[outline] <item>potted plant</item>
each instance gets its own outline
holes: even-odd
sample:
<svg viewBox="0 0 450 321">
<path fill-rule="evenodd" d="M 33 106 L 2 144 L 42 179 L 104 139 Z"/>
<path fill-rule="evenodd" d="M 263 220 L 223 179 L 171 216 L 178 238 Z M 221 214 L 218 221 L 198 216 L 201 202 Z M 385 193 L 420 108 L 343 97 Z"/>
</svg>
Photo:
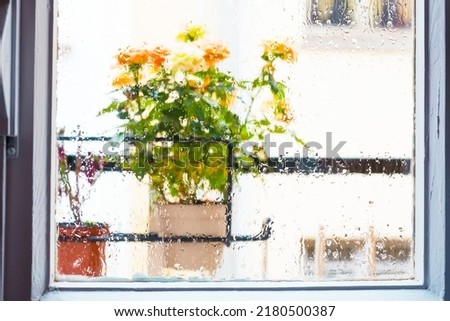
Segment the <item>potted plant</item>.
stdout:
<svg viewBox="0 0 450 321">
<path fill-rule="evenodd" d="M 105 275 L 106 271 L 105 256 L 105 243 L 103 239 L 109 237 L 109 229 L 108 225 L 101 223 L 84 221 L 82 218 L 82 206 L 90 193 L 85 191 L 95 183 L 103 167 L 103 157 L 88 153 L 82 156 L 80 136 L 82 132 L 79 132 L 77 138 L 77 149 L 75 155 L 66 155 L 63 143 L 58 143 L 58 196 L 67 199 L 72 217 L 71 222 L 59 222 L 57 225 L 58 234 L 57 247 L 57 273 L 60 275 L 79 275 L 93 277 Z"/>
<path fill-rule="evenodd" d="M 218 65 L 230 56 L 228 48 L 220 42 L 205 40 L 205 29 L 201 26 L 190 25 L 178 35 L 179 45 L 173 48 L 160 46 L 150 49 L 129 48 L 119 51 L 116 57 L 120 72 L 113 82 L 114 87 L 123 95 L 101 111 L 100 114 L 115 112 L 123 122 L 123 138 L 127 135 L 135 139 L 126 158 L 128 168 L 140 179 L 149 176 L 151 188 L 155 195 L 156 210 L 150 221 L 151 230 L 163 235 L 205 235 L 224 236 L 227 230 L 226 221 L 226 204 L 229 188 L 229 157 L 233 155 L 232 175 L 236 178 L 241 171 L 257 173 L 261 162 L 268 158 L 260 144 L 253 144 L 249 151 L 243 150 L 241 143 L 253 140 L 261 141 L 267 133 L 290 133 L 288 126 L 293 117 L 286 94 L 286 86 L 275 78 L 277 63 L 294 63 L 296 56 L 294 50 L 285 43 L 274 41 L 264 42 L 261 57 L 262 68 L 253 80 L 238 79 L 230 72 L 225 72 Z M 167 266 L 188 269 L 204 268 L 214 270 L 219 261 L 220 244 L 211 244 L 211 251 L 218 255 L 209 255 L 198 250 L 200 246 L 193 244 L 166 244 L 163 251 Z M 194 252 L 202 253 L 200 259 Z"/>
</svg>

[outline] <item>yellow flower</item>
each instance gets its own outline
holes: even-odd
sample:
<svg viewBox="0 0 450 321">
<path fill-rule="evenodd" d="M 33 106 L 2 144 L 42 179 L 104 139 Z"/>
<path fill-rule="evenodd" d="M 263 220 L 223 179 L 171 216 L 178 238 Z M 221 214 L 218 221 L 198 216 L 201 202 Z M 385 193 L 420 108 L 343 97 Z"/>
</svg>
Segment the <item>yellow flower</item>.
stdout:
<svg viewBox="0 0 450 321">
<path fill-rule="evenodd" d="M 262 58 L 267 61 L 272 61 L 276 58 L 279 58 L 285 61 L 291 62 L 291 63 L 296 61 L 296 54 L 292 47 L 288 46 L 287 44 L 275 41 L 266 41 L 264 44 L 264 52 Z"/>
<path fill-rule="evenodd" d="M 117 60 L 120 65 L 140 65 L 144 64 L 148 62 L 150 57 L 150 53 L 148 50 L 142 49 L 127 49 L 129 50 L 120 51 L 117 56 Z"/>
<path fill-rule="evenodd" d="M 128 72 L 124 72 L 124 73 L 119 74 L 113 81 L 112 83 L 114 87 L 116 87 L 120 88 L 129 86 L 135 84 L 135 80 L 132 74 Z"/>
<path fill-rule="evenodd" d="M 281 121 L 287 123 L 293 120 L 293 117 L 291 108 L 287 101 L 285 99 L 281 100 L 278 100 L 275 106 L 274 112 L 275 118 L 276 120 Z"/>
<path fill-rule="evenodd" d="M 197 48 L 190 48 L 190 50 L 185 50 L 174 53 L 170 56 L 169 69 L 173 72 L 181 71 L 194 73 L 203 70 L 207 69 L 205 61 L 203 57 L 203 52 Z"/>
<path fill-rule="evenodd" d="M 233 94 L 227 94 L 225 98 L 221 100 L 221 104 L 224 105 L 229 108 L 233 105 L 236 99 L 236 93 L 231 93 Z"/>
<path fill-rule="evenodd" d="M 263 109 L 270 109 L 273 113 L 275 120 L 280 121 L 286 123 L 288 123 L 293 120 L 293 117 L 291 108 L 287 100 L 285 99 L 279 99 L 274 97 L 274 99 L 270 101 L 266 102 L 266 108 Z"/>
<path fill-rule="evenodd" d="M 211 67 L 228 57 L 230 53 L 227 47 L 222 44 L 218 43 L 214 44 L 212 43 L 210 44 L 205 44 L 202 49 L 204 50 L 204 54 L 203 56 L 206 63 L 208 67 Z"/>
<path fill-rule="evenodd" d="M 267 162 L 269 158 L 265 151 L 264 147 L 257 146 L 253 146 L 253 150 L 252 153 L 253 157 L 255 157 L 261 162 Z"/>
<path fill-rule="evenodd" d="M 264 65 L 262 69 L 263 73 L 270 74 L 274 74 L 275 70 L 275 66 L 271 63 L 268 63 Z"/>
<path fill-rule="evenodd" d="M 177 40 L 184 42 L 193 42 L 202 38 L 203 38 L 206 33 L 204 26 L 198 25 L 188 25 L 184 31 L 177 35 Z"/>
</svg>

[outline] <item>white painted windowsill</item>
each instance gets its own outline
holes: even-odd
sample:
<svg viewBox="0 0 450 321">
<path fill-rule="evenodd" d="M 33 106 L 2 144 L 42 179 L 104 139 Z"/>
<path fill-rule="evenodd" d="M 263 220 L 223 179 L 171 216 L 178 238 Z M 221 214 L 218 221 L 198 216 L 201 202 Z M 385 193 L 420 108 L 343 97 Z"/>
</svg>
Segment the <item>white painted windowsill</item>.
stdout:
<svg viewBox="0 0 450 321">
<path fill-rule="evenodd" d="M 303 291 L 292 291 L 288 290 L 278 291 L 256 291 L 234 290 L 206 291 L 144 291 L 87 291 L 55 290 L 46 293 L 39 299 L 45 301 L 71 300 L 76 301 L 188 301 L 192 300 L 201 301 L 331 301 L 342 301 L 346 300 L 357 301 L 367 300 L 380 301 L 416 301 L 441 300 L 438 295 L 428 290 L 420 289 L 414 289 L 410 290 L 404 289 L 386 290 L 343 290 L 317 291 L 313 290 Z"/>
</svg>

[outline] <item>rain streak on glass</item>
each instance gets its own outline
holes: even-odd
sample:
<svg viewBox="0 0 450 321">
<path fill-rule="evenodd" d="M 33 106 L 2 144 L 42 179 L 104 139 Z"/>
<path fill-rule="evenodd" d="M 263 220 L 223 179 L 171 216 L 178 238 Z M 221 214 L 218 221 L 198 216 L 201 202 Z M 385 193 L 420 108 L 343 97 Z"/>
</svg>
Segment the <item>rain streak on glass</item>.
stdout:
<svg viewBox="0 0 450 321">
<path fill-rule="evenodd" d="M 265 280 L 269 281 L 408 280 L 415 278 L 414 238 L 414 117 L 415 111 L 414 36 L 414 0 L 338 0 L 245 0 L 176 0 L 158 1 L 136 0 L 57 0 L 56 104 L 57 148 L 56 222 L 57 226 L 55 274 L 57 280 L 178 281 Z M 199 142 L 180 141 L 141 143 L 132 134 L 126 141 L 121 133 L 128 116 L 138 125 L 148 118 L 147 130 L 161 127 L 164 122 L 179 124 L 180 137 L 194 129 L 203 128 L 204 137 L 214 137 L 214 130 L 226 127 L 232 132 L 234 119 L 267 129 L 265 121 L 276 127 L 250 138 L 242 131 L 242 142 L 253 142 L 230 153 L 227 143 L 210 140 L 206 146 Z M 132 67 L 119 77 L 121 66 L 116 56 L 119 51 L 159 47 L 168 48 L 169 52 L 151 56 L 153 67 L 162 56 L 161 70 L 184 68 L 154 88 L 149 85 L 159 74 L 148 66 L 138 75 Z M 226 105 L 235 116 L 228 118 L 221 114 L 221 126 L 206 128 L 209 117 L 193 104 Z M 145 149 L 159 165 L 151 176 L 126 158 Z M 219 39 L 215 54 L 208 55 L 192 49 L 190 39 L 202 44 Z M 222 71 L 226 80 L 212 90 L 213 76 L 206 76 L 210 67 Z M 166 114 L 153 118 L 158 95 L 166 95 Z M 193 108 L 189 117 L 173 112 L 176 104 L 181 100 Z M 98 114 L 114 101 L 126 101 L 120 112 Z M 189 41 L 182 44 L 176 37 L 187 25 L 203 27 L 183 36 Z M 242 81 L 238 92 L 226 91 L 231 81 L 226 75 Z M 198 181 L 196 168 L 204 168 L 207 178 Z M 189 100 L 181 88 L 194 88 Z M 183 161 L 192 156 L 196 163 L 190 167 Z M 138 166 L 149 160 L 142 154 Z M 246 92 L 247 87 L 260 86 L 257 90 Z M 120 59 L 140 59 L 136 55 Z M 166 137 L 162 129 L 156 137 Z M 146 105 L 142 113 L 138 102 Z"/>
</svg>

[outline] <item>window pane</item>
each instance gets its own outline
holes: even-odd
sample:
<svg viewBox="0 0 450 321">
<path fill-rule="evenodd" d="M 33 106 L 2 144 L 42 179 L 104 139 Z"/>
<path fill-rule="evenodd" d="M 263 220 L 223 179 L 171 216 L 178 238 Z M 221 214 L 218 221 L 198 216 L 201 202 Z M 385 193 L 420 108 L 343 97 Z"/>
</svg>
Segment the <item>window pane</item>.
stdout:
<svg viewBox="0 0 450 321">
<path fill-rule="evenodd" d="M 143 281 L 212 280 L 279 280 L 296 281 L 371 280 L 415 280 L 414 232 L 414 162 L 415 72 L 413 1 L 310 1 L 235 0 L 219 1 L 183 0 L 154 1 L 140 0 L 58 0 L 57 4 L 56 113 L 58 152 L 58 184 L 55 220 L 58 225 L 55 268 L 56 280 L 98 279 Z"/>
</svg>

